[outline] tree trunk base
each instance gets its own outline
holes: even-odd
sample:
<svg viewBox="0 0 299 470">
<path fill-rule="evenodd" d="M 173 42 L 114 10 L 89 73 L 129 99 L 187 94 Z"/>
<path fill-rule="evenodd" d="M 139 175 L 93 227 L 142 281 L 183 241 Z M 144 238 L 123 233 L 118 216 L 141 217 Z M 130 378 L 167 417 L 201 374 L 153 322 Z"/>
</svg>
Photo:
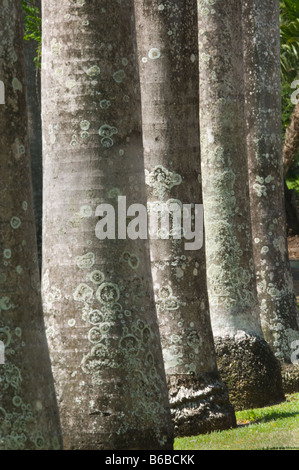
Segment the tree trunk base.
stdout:
<svg viewBox="0 0 299 470">
<path fill-rule="evenodd" d="M 236 420 L 233 406 L 229 402 L 228 392 L 226 387 L 221 380 L 218 373 L 210 373 L 196 377 L 192 375 L 176 375 L 168 376 L 168 385 L 171 411 L 174 425 L 174 433 L 175 437 L 189 436 L 207 433 L 212 431 L 229 429 L 236 426 Z"/>
<path fill-rule="evenodd" d="M 250 335 L 242 331 L 233 336 L 215 337 L 215 344 L 218 368 L 223 381 L 227 385 L 229 393 L 230 401 L 237 411 L 247 409 L 268 406 L 278 403 L 285 400 L 283 391 L 280 364 L 274 355 L 266 341 L 262 338 Z"/>
<path fill-rule="evenodd" d="M 145 430 L 135 429 L 131 428 L 128 432 L 121 435 L 117 434 L 118 433 L 111 434 L 107 440 L 107 434 L 93 431 L 87 433 L 85 429 L 81 429 L 79 433 L 75 433 L 71 436 L 64 436 L 63 447 L 64 450 L 79 451 L 77 450 L 102 451 L 152 451 L 156 450 L 169 451 L 173 450 L 173 440 L 169 435 L 169 429 L 165 425 L 165 430 L 161 429 L 161 439 L 157 441 L 157 437 L 152 431 L 152 429 Z"/>
<path fill-rule="evenodd" d="M 281 368 L 282 376 L 283 387 L 284 393 L 290 394 L 293 393 L 298 393 L 299 391 L 299 364 L 282 364 Z"/>
</svg>

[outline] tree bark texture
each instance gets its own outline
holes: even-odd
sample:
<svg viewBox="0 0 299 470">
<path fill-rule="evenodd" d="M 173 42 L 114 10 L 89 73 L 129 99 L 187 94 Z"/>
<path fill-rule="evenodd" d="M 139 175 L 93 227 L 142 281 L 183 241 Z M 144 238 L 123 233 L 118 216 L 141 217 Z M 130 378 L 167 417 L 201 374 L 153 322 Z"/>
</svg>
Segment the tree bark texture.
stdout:
<svg viewBox="0 0 299 470">
<path fill-rule="evenodd" d="M 138 54 L 141 80 L 143 137 L 145 153 L 145 168 L 150 213 L 159 204 L 166 208 L 177 202 L 178 206 L 202 204 L 199 133 L 198 54 L 197 35 L 197 0 L 162 1 L 136 0 L 136 11 Z M 223 383 L 218 373 L 210 320 L 206 281 L 206 269 L 204 247 L 200 246 L 190 250 L 185 248 L 186 238 L 176 239 L 169 228 L 167 235 L 169 239 L 164 239 L 153 236 L 151 240 L 151 255 L 155 294 L 171 408 L 176 435 L 193 435 L 217 429 L 224 429 L 235 425 L 234 411 L 228 399 L 227 387 Z"/>
<path fill-rule="evenodd" d="M 201 152 L 203 191 L 203 198 L 205 210 L 205 228 L 207 267 L 207 278 L 211 317 L 219 368 L 223 380 L 228 384 L 232 403 L 238 408 L 243 407 L 242 394 L 235 391 L 247 389 L 246 405 L 251 407 L 273 402 L 283 397 L 279 364 L 273 354 L 269 350 L 270 362 L 266 361 L 264 350 L 268 346 L 263 337 L 259 313 L 255 279 L 251 230 L 244 111 L 244 86 L 241 18 L 241 2 L 237 0 L 226 2 L 218 0 L 200 0 L 198 5 L 199 25 L 200 114 Z M 240 371 L 240 348 L 242 358 L 251 357 L 252 351 L 256 360 L 244 361 Z M 250 392 L 257 386 L 260 391 L 260 398 L 256 401 L 256 394 Z M 259 385 L 261 375 L 268 378 L 263 381 L 263 386 Z M 252 348 L 253 340 L 261 346 Z"/>
<path fill-rule="evenodd" d="M 289 261 L 287 244 L 282 151 L 280 58 L 280 39 L 279 6 L 278 0 L 247 0 L 243 5 L 244 70 L 245 84 L 245 106 L 250 197 L 254 259 L 257 281 L 257 289 L 264 337 L 270 345 L 277 358 L 283 362 L 290 363 L 292 351 L 291 343 L 299 337 L 298 312 Z"/>
<path fill-rule="evenodd" d="M 34 207 L 36 227 L 38 248 L 39 264 L 41 269 L 42 237 L 42 184 L 43 180 L 42 167 L 42 141 L 41 118 L 41 77 L 40 70 L 35 64 L 34 59 L 36 56 L 36 50 L 38 45 L 35 40 L 24 41 L 27 84 L 28 121 L 29 142 L 31 161 L 31 167 L 33 191 Z M 35 1 L 36 6 L 41 10 L 41 1 Z"/>
<path fill-rule="evenodd" d="M 5 363 L 0 365 L 0 450 L 52 450 L 61 448 L 60 425 L 42 313 L 36 238 L 31 181 L 27 120 L 25 63 L 24 57 L 21 1 L 15 1 L 0 0 L 0 79 L 5 85 L 5 104 L 0 104 L 0 125 L 1 129 L 0 144 L 0 250 L 1 256 L 0 279 L 0 340 L 5 346 Z"/>
<path fill-rule="evenodd" d="M 293 112 L 291 116 L 291 121 L 289 125 L 286 130 L 285 140 L 283 147 L 283 166 L 284 176 L 286 176 L 293 163 L 296 156 L 299 150 L 299 100 L 294 108 Z"/>
<path fill-rule="evenodd" d="M 99 240 L 94 233 L 100 219 L 95 215 L 97 206 L 104 202 L 117 208 L 118 196 L 126 197 L 127 206 L 136 203 L 146 206 L 146 196 L 141 127 L 141 109 L 137 57 L 136 52 L 134 6 L 131 1 L 97 0 L 60 1 L 46 0 L 43 4 L 44 30 L 43 34 L 42 97 L 44 178 L 43 275 L 43 299 L 54 374 L 61 416 L 65 449 L 125 449 L 172 449 L 173 432 L 151 276 L 149 245 L 146 239 L 130 239 L 121 230 L 121 238 Z"/>
</svg>

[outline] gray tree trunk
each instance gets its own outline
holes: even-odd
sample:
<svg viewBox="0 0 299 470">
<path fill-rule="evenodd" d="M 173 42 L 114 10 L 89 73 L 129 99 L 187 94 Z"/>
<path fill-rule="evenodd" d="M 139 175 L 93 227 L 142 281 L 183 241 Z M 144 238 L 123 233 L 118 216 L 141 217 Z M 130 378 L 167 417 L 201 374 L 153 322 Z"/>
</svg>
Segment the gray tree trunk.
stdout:
<svg viewBox="0 0 299 470">
<path fill-rule="evenodd" d="M 253 244 L 258 293 L 264 337 L 271 346 L 277 358 L 283 362 L 290 363 L 292 351 L 291 343 L 299 338 L 298 311 L 294 292 L 287 247 L 282 150 L 280 61 L 280 39 L 279 6 L 278 0 L 247 0 L 243 7 L 244 57 L 247 139 Z"/>
<path fill-rule="evenodd" d="M 299 100 L 294 108 L 289 126 L 287 127 L 286 132 L 285 139 L 283 147 L 283 169 L 285 178 L 287 174 L 292 165 L 299 150 Z"/>
<path fill-rule="evenodd" d="M 127 208 L 133 203 L 142 204 L 146 211 L 146 197 L 141 128 L 141 107 L 135 37 L 134 7 L 131 1 L 97 0 L 71 2 L 67 1 L 47 0 L 43 2 L 43 40 L 42 95 L 44 175 L 43 276 L 43 299 L 54 374 L 60 409 L 65 449 L 172 449 L 173 432 L 151 276 L 149 245 L 147 239 L 131 239 L 126 236 L 122 220 L 116 227 L 122 233 L 114 239 L 99 239 L 95 232 L 102 219 L 96 209 L 101 203 L 113 205 L 117 209 L 118 196 L 126 197 Z M 111 217 L 106 230 L 110 230 L 115 217 Z M 120 219 L 127 216 L 121 209 Z"/>
<path fill-rule="evenodd" d="M 197 32 L 197 0 L 180 0 L 174 3 L 148 0 L 136 0 L 138 54 L 141 80 L 143 134 L 150 215 L 158 204 L 170 208 L 170 203 L 176 203 L 180 207 L 185 204 L 202 204 L 200 172 L 198 72 Z M 151 254 L 155 293 L 170 400 L 176 435 L 180 436 L 193 435 L 217 429 L 224 429 L 235 425 L 234 409 L 229 403 L 227 389 L 218 374 L 208 306 L 204 247 L 200 244 L 191 250 L 186 246 L 190 242 L 184 238 L 176 239 L 167 232 L 170 240 L 156 239 L 154 232 L 151 241 Z M 198 239 L 201 228 L 196 225 Z M 151 227 L 154 231 L 151 217 Z"/>
<path fill-rule="evenodd" d="M 24 56 L 21 2 L 17 0 L 12 1 L 0 0 L 0 79 L 5 85 L 5 104 L 0 104 L 0 125 L 1 129 L 0 144 L 0 248 L 1 256 L 0 279 L 0 340 L 4 346 L 4 364 L 0 363 L 0 450 L 22 450 L 57 449 L 61 447 L 61 442 L 58 412 L 42 314 L 38 262 L 30 168 L 27 120 L 25 65 Z"/>
<path fill-rule="evenodd" d="M 41 83 L 40 70 L 36 65 L 34 61 L 38 45 L 36 41 L 32 40 L 28 41 L 24 41 L 27 84 L 28 121 L 29 143 L 30 149 L 33 192 L 35 218 L 36 224 L 38 250 L 39 264 L 41 269 L 42 237 L 42 156 L 42 141 L 41 118 Z M 41 10 L 41 2 L 39 0 L 34 3 Z"/>
<path fill-rule="evenodd" d="M 244 87 L 241 18 L 241 2 L 237 0 L 226 2 L 218 0 L 205 1 L 199 0 L 199 47 L 201 152 L 203 187 L 203 198 L 205 210 L 205 226 L 208 288 L 212 324 L 219 368 L 222 378 L 228 385 L 231 401 L 237 409 L 242 408 L 267 405 L 283 398 L 280 367 L 270 348 L 263 338 L 256 290 L 251 230 L 244 111 Z"/>
</svg>

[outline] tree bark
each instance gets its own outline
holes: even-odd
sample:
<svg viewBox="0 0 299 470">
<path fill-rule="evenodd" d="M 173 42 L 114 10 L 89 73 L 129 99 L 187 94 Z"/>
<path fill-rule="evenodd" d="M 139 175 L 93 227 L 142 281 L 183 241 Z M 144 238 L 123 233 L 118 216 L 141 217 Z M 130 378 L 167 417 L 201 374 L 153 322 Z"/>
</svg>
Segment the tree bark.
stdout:
<svg viewBox="0 0 299 470">
<path fill-rule="evenodd" d="M 25 62 L 24 57 L 21 1 L 0 0 L 0 78 L 5 86 L 5 103 L 0 106 L 0 125 L 1 129 L 0 144 L 0 248 L 1 256 L 0 281 L 0 341 L 5 345 L 5 363 L 0 365 L 0 450 L 52 450 L 61 448 L 61 439 L 58 412 L 42 314 L 38 262 L 31 179 L 27 121 Z"/>
<path fill-rule="evenodd" d="M 169 211 L 171 203 L 176 203 L 180 208 L 184 205 L 202 204 L 200 169 L 198 73 L 197 18 L 197 0 L 180 0 L 175 3 L 145 0 L 136 0 L 138 54 L 141 80 L 143 137 L 144 144 L 149 206 L 150 213 L 159 205 Z M 227 390 L 217 371 L 216 357 L 210 321 L 206 282 L 206 272 L 204 247 L 199 244 L 190 250 L 186 238 L 176 239 L 170 229 L 162 233 L 169 239 L 156 238 L 152 224 L 151 255 L 155 294 L 172 414 L 175 426 L 175 436 L 196 435 L 200 433 L 227 428 L 235 425 L 234 409 L 229 402 Z M 201 227 L 196 227 L 198 239 Z"/>
<path fill-rule="evenodd" d="M 173 440 L 172 425 L 152 283 L 148 239 L 129 239 L 120 220 L 115 239 L 99 239 L 95 232 L 100 222 L 97 209 L 100 203 L 110 204 L 117 211 L 118 196 L 126 197 L 127 208 L 134 203 L 142 205 L 146 210 L 146 199 L 141 124 L 141 111 L 133 3 L 129 0 L 122 1 L 110 0 L 69 1 L 45 0 L 43 4 L 44 31 L 43 36 L 42 96 L 44 175 L 43 278 L 43 297 L 50 348 L 61 417 L 65 448 L 106 450 L 171 449 Z M 120 219 L 127 216 L 126 212 L 119 210 Z"/>
<path fill-rule="evenodd" d="M 291 121 L 289 125 L 286 130 L 285 140 L 283 147 L 283 166 L 284 176 L 285 178 L 299 150 L 299 100 L 294 108 L 293 112 L 291 116 Z"/>
<path fill-rule="evenodd" d="M 247 146 L 249 167 L 249 182 L 254 258 L 257 281 L 257 290 L 264 336 L 278 359 L 289 364 L 293 350 L 290 344 L 299 337 L 298 313 L 288 256 L 282 153 L 280 58 L 279 2 L 275 0 L 247 0 L 243 6 L 244 58 L 245 91 L 246 105 Z"/>
<path fill-rule="evenodd" d="M 34 59 L 36 56 L 36 50 L 38 46 L 37 41 L 31 40 L 29 41 L 24 41 L 27 84 L 28 121 L 29 143 L 30 149 L 33 192 L 35 218 L 37 235 L 39 265 L 41 270 L 42 236 L 42 183 L 43 179 L 42 168 L 42 141 L 41 118 L 41 81 L 40 70 L 35 64 Z M 34 3 L 41 11 L 41 1 L 39 0 Z"/>
<path fill-rule="evenodd" d="M 284 197 L 285 201 L 286 223 L 286 229 L 287 237 L 292 236 L 299 235 L 299 207 L 297 201 L 296 193 L 295 189 L 289 189 L 287 185 L 286 181 L 284 181 Z"/>
<path fill-rule="evenodd" d="M 241 21 L 241 1 L 224 2 L 219 0 L 201 1 L 199 3 L 199 44 L 201 152 L 203 187 L 203 198 L 205 210 L 205 228 L 208 288 L 211 317 L 219 368 L 222 378 L 229 388 L 231 401 L 237 409 L 266 405 L 283 398 L 281 379 L 279 364 L 263 337 L 260 319 L 255 280 L 251 231 L 244 112 L 244 86 Z"/>
</svg>

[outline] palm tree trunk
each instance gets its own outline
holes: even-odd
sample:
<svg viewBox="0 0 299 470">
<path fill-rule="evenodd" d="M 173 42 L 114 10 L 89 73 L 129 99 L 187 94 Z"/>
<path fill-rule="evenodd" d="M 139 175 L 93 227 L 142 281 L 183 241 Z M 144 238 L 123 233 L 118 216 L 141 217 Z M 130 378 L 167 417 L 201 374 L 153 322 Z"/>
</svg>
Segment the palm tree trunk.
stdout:
<svg viewBox="0 0 299 470">
<path fill-rule="evenodd" d="M 57 449 L 61 447 L 59 420 L 41 306 L 40 285 L 30 168 L 27 120 L 25 62 L 24 58 L 21 2 L 16 0 L 8 2 L 0 0 L 0 46 L 1 50 L 0 77 L 5 86 L 5 103 L 0 106 L 0 125 L 1 129 L 0 144 L 0 248 L 1 256 L 0 281 L 0 340 L 5 346 L 5 363 L 0 365 L 0 450 L 22 450 Z"/>
<path fill-rule="evenodd" d="M 283 147 L 283 164 L 284 176 L 286 176 L 299 150 L 299 100 L 294 108 L 289 126 L 287 127 L 286 132 L 285 139 Z"/>
<path fill-rule="evenodd" d="M 147 177 L 149 208 L 153 208 L 159 204 L 166 208 L 175 202 L 180 206 L 202 203 L 200 176 L 199 118 L 197 31 L 197 0 L 181 0 L 174 3 L 145 0 L 136 0 L 138 53 L 141 79 L 143 136 L 145 151 L 145 165 Z M 176 239 L 170 236 L 168 240 L 151 238 L 151 254 L 155 293 L 172 414 L 177 436 L 194 435 L 212 430 L 229 428 L 235 424 L 234 410 L 229 402 L 227 390 L 218 374 L 208 306 L 204 247 L 195 244 L 189 251 L 186 238 Z M 175 182 L 176 177 L 176 184 L 167 184 L 167 180 Z M 199 236 L 201 227 L 196 228 Z"/>
<path fill-rule="evenodd" d="M 299 337 L 299 326 L 297 322 L 297 305 L 293 287 L 287 247 L 282 148 L 281 107 L 279 2 L 275 0 L 247 0 L 243 11 L 245 82 L 247 141 L 249 168 L 249 180 L 254 258 L 263 331 L 265 338 L 280 361 L 290 363 L 292 351 L 291 343 Z"/>
<path fill-rule="evenodd" d="M 208 3 L 202 0 L 199 4 L 199 59 L 200 81 L 200 118 L 203 197 L 205 212 L 205 226 L 208 288 L 212 324 L 220 373 L 224 381 L 228 385 L 231 401 L 237 409 L 266 405 L 283 398 L 281 379 L 279 364 L 263 337 L 256 290 L 251 230 L 244 114 L 244 87 L 241 18 L 241 2 L 236 0 L 229 2 L 217 0 Z"/>
<path fill-rule="evenodd" d="M 41 269 L 42 237 L 42 183 L 43 179 L 42 174 L 42 141 L 41 118 L 41 78 L 40 70 L 35 64 L 34 59 L 36 56 L 37 43 L 33 39 L 24 43 L 25 51 L 25 58 L 27 82 L 28 123 L 29 140 L 31 161 L 31 167 L 33 191 L 34 207 L 37 236 L 39 263 Z M 35 4 L 41 11 L 41 0 L 36 0 Z"/>
<path fill-rule="evenodd" d="M 119 2 L 93 0 L 72 2 L 45 0 L 43 4 L 44 29 L 43 33 L 42 108 L 44 134 L 43 141 L 44 168 L 43 297 L 53 367 L 60 409 L 65 449 L 171 449 L 173 440 L 171 419 L 158 325 L 153 295 L 148 240 L 127 238 L 122 222 L 117 228 L 121 233 L 113 239 L 101 239 L 101 231 L 96 229 L 101 222 L 96 214 L 100 214 L 99 205 L 104 203 L 117 210 L 118 196 L 126 197 L 127 207 L 134 203 L 139 204 L 146 209 L 146 198 L 141 127 L 141 108 L 135 38 L 134 8 L 130 0 Z M 113 216 L 107 224 L 112 228 L 114 221 Z M 121 211 L 120 219 L 127 216 L 126 212 Z"/>
</svg>

